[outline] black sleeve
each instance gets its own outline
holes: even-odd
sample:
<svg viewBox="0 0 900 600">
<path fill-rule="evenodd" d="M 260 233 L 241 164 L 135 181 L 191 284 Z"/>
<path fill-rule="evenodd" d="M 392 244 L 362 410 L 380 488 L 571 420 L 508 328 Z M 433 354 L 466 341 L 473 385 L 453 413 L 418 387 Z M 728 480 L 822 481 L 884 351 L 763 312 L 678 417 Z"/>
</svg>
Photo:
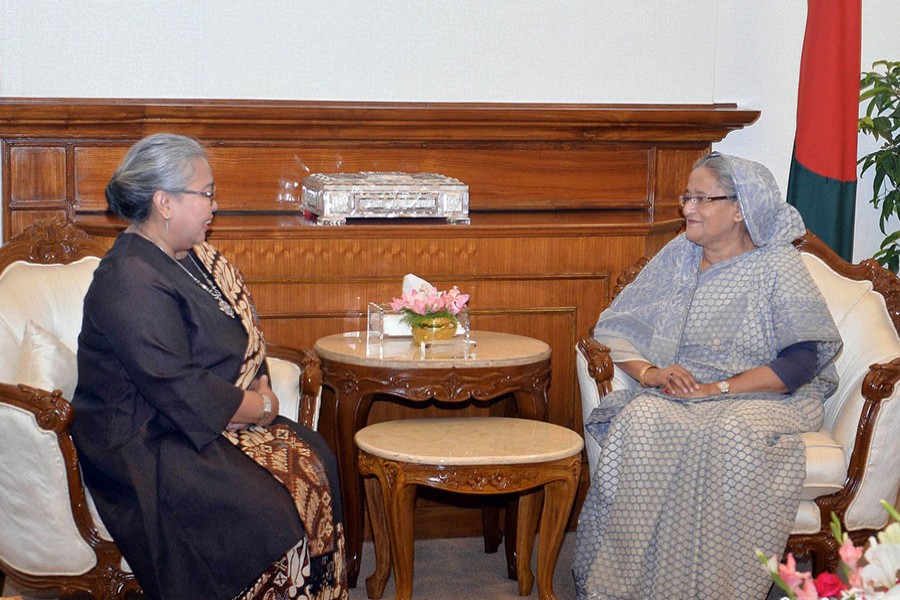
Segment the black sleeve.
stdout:
<svg viewBox="0 0 900 600">
<path fill-rule="evenodd" d="M 198 365 L 192 358 L 188 326 L 177 294 L 157 272 L 140 260 L 130 260 L 104 273 L 91 317 L 102 330 L 112 350 L 125 369 L 141 397 L 185 434 L 198 450 L 219 436 L 237 410 L 243 398 L 243 391 L 231 382 Z"/>
<path fill-rule="evenodd" d="M 793 344 L 783 349 L 769 366 L 787 387 L 790 393 L 794 393 L 798 388 L 812 380 L 816 373 L 817 359 L 817 343 L 812 341 Z"/>
</svg>

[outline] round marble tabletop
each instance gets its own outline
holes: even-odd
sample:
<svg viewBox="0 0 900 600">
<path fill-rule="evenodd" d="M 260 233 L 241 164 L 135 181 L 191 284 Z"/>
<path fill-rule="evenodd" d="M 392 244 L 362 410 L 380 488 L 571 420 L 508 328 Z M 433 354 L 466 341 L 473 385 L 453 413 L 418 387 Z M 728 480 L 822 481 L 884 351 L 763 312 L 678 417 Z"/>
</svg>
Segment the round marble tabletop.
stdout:
<svg viewBox="0 0 900 600">
<path fill-rule="evenodd" d="M 443 465 L 512 464 L 545 462 L 569 457 L 581 451 L 584 441 L 576 432 L 561 426 L 534 420 L 498 417 L 406 419 L 382 422 L 367 426 L 356 433 L 355 438 L 358 447 L 369 454 L 382 458 L 416 464 Z"/>
<path fill-rule="evenodd" d="M 314 348 L 318 355 L 325 359 L 356 365 L 403 369 L 431 369 L 470 366 L 493 367 L 526 365 L 550 358 L 551 348 L 544 342 L 530 337 L 498 332 L 472 330 L 469 338 L 475 342 L 474 350 L 469 357 L 446 357 L 422 358 L 420 348 L 413 344 L 410 337 L 385 338 L 381 340 L 370 340 L 364 331 L 329 335 L 316 341 Z M 465 342 L 459 337 L 460 344 Z"/>
</svg>

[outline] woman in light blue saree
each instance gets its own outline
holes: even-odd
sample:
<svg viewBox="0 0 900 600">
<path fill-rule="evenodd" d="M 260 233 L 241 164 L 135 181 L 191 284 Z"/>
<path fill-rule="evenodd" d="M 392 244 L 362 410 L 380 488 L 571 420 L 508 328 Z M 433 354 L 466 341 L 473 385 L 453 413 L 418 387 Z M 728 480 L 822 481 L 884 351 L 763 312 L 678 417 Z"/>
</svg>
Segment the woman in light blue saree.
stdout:
<svg viewBox="0 0 900 600">
<path fill-rule="evenodd" d="M 772 174 L 761 164 L 713 152 L 696 163 L 681 201 L 686 231 L 667 244 L 601 315 L 593 336 L 611 349 L 614 363 L 640 384 L 634 391 L 620 390 L 607 395 L 585 424 L 586 433 L 596 438 L 602 450 L 578 524 L 574 570 L 580 600 L 765 598 L 771 580 L 754 555 L 757 548 L 769 555 L 782 553 L 795 517 L 805 472 L 805 449 L 800 434 L 822 427 L 824 399 L 836 388 L 837 376 L 832 364 L 841 347 L 840 337 L 822 296 L 790 242 L 806 232 L 799 213 L 783 201 Z"/>
</svg>

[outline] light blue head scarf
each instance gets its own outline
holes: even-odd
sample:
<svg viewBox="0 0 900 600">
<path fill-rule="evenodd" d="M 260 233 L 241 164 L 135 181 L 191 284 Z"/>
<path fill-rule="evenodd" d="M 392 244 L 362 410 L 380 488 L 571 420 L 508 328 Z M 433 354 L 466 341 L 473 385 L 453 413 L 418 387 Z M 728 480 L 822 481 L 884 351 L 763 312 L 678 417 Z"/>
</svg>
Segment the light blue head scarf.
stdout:
<svg viewBox="0 0 900 600">
<path fill-rule="evenodd" d="M 760 163 L 745 159 L 713 152 L 707 157 L 722 157 L 729 166 L 732 185 L 738 198 L 738 203 L 752 241 L 758 247 L 765 247 L 780 243 L 789 243 L 805 234 L 806 230 L 802 218 L 796 208 L 786 203 L 783 199 L 774 177 L 770 170 Z"/>
</svg>

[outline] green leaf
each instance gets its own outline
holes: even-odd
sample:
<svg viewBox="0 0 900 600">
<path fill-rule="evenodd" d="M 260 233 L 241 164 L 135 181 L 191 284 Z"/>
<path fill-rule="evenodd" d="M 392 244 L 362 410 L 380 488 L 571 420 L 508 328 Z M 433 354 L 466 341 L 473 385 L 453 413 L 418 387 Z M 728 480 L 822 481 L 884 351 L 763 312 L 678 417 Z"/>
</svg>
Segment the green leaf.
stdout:
<svg viewBox="0 0 900 600">
<path fill-rule="evenodd" d="M 844 540 L 844 534 L 842 530 L 842 526 L 840 521 L 838 517 L 833 510 L 831 513 L 831 522 L 830 526 L 832 533 L 839 544 L 843 544 Z"/>
<path fill-rule="evenodd" d="M 900 513 L 896 510 L 886 500 L 882 499 L 880 501 L 881 504 L 895 521 L 900 521 Z"/>
<path fill-rule="evenodd" d="M 860 73 L 860 105 L 865 106 L 865 114 L 858 119 L 857 127 L 859 131 L 874 138 L 876 142 L 882 142 L 879 149 L 858 159 L 861 175 L 873 170 L 872 196 L 869 200 L 879 213 L 879 226 L 885 237 L 882 241 L 880 250 L 874 255 L 875 260 L 896 272 L 900 263 L 900 247 L 897 242 L 900 231 L 888 233 L 888 223 L 894 216 L 900 216 L 900 191 L 897 186 L 900 181 L 900 145 L 896 142 L 900 136 L 900 62 L 882 59 L 872 63 L 872 70 Z"/>
</svg>

